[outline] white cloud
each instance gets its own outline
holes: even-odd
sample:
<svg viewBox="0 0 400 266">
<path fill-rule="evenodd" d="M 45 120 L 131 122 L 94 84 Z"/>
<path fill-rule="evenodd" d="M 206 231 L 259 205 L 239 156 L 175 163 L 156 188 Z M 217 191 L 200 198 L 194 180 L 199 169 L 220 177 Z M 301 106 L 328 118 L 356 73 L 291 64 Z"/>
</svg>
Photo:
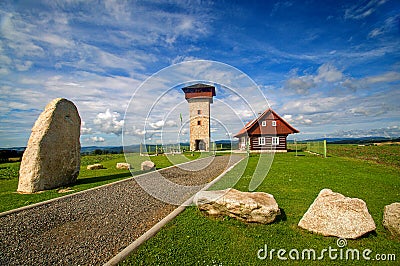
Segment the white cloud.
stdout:
<svg viewBox="0 0 400 266">
<path fill-rule="evenodd" d="M 93 142 L 105 142 L 105 139 L 103 137 L 93 136 L 94 137 L 90 137 L 90 140 Z"/>
<path fill-rule="evenodd" d="M 164 120 L 161 120 L 153 123 L 149 123 L 149 126 L 152 128 L 157 130 L 162 128 L 164 126 L 165 122 Z"/>
<path fill-rule="evenodd" d="M 175 64 L 180 63 L 186 61 L 198 60 L 200 58 L 197 58 L 193 56 L 186 56 L 180 55 L 178 56 L 177 56 L 173 59 L 171 61 L 172 64 Z"/>
<path fill-rule="evenodd" d="M 400 81 L 400 72 L 386 72 L 386 73 L 379 75 L 368 77 L 364 78 L 363 81 L 364 81 L 368 84 L 371 84 L 385 82 L 389 82 Z"/>
<path fill-rule="evenodd" d="M 376 28 L 375 28 L 369 32 L 368 37 L 369 38 L 381 37 L 385 34 L 392 31 L 398 31 L 398 22 L 400 18 L 400 15 L 396 15 L 388 18 L 382 23 L 382 25 Z"/>
<path fill-rule="evenodd" d="M 376 28 L 372 30 L 368 35 L 369 38 L 374 38 L 378 36 L 383 34 L 383 30 L 380 28 Z"/>
<path fill-rule="evenodd" d="M 326 86 L 331 89 L 336 87 L 341 88 L 345 88 L 349 89 L 354 92 L 355 91 L 362 88 L 367 89 L 372 85 L 376 83 L 388 83 L 400 81 L 400 72 L 391 71 L 377 75 L 371 76 L 367 76 L 363 78 L 357 79 L 350 77 L 344 75 L 342 71 L 338 70 L 334 65 L 327 63 L 320 66 L 317 71 L 317 75 L 313 75 L 295 76 L 290 78 L 284 83 L 284 88 L 289 90 L 294 91 L 298 94 L 307 95 L 309 94 L 312 88 L 319 88 Z"/>
<path fill-rule="evenodd" d="M 312 120 L 308 118 L 304 118 L 306 117 L 300 115 L 300 116 L 297 117 L 296 120 L 297 121 L 301 124 L 305 124 L 308 125 L 312 124 Z"/>
<path fill-rule="evenodd" d="M 176 127 L 177 125 L 177 123 L 175 121 L 171 120 L 166 121 L 162 120 L 159 120 L 159 121 L 151 123 L 149 123 L 149 125 L 152 129 L 157 130 L 158 130 L 164 127 Z"/>
<path fill-rule="evenodd" d="M 146 134 L 147 132 L 144 130 L 139 129 L 135 129 L 134 128 L 133 135 L 142 136 Z"/>
<path fill-rule="evenodd" d="M 74 5 L 68 2 L 64 3 L 49 3 L 53 12 L 41 12 L 38 17 L 35 9 L 26 9 L 22 11 L 3 12 L 0 10 L 2 18 L 1 31 L 4 38 L 3 46 L 12 50 L 12 58 L 23 59 L 28 56 L 31 61 L 48 61 L 47 58 L 52 58 L 51 62 L 58 68 L 66 67 L 101 72 L 107 72 L 107 68 L 122 69 L 127 73 L 134 74 L 135 70 L 144 70 L 146 64 L 158 60 L 157 53 L 159 49 L 134 49 L 140 41 L 144 45 L 151 47 L 163 45 L 169 46 L 181 37 L 195 39 L 208 35 L 207 16 L 201 15 L 190 15 L 151 8 L 146 4 L 115 1 L 107 1 L 99 4 L 88 2 L 81 5 L 82 10 L 89 9 L 97 14 L 95 16 L 87 15 L 83 12 L 64 12 Z M 100 26 L 87 28 L 69 22 L 78 21 Z M 98 39 L 91 36 L 100 36 L 105 33 L 103 25 L 107 27 L 107 39 Z M 117 47 L 119 49 L 108 49 L 104 47 L 104 43 Z M 6 54 L 2 61 L 11 57 Z M 6 68 L 1 71 L 6 73 Z M 135 42 L 135 46 L 130 45 Z M 24 65 L 19 64 L 19 68 Z M 25 64 L 25 68 L 29 66 Z"/>
<path fill-rule="evenodd" d="M 236 102 L 241 100 L 240 96 L 233 94 L 231 95 L 229 95 L 228 98 L 230 101 Z"/>
<path fill-rule="evenodd" d="M 35 25 L 26 21 L 21 15 L 17 13 L 5 12 L 1 12 L 3 16 L 1 26 L 1 31 L 5 39 L 5 45 L 11 48 L 18 57 L 29 56 L 40 56 L 44 55 L 44 49 L 35 43 L 32 38 L 32 33 L 35 29 Z"/>
<path fill-rule="evenodd" d="M 297 77 L 289 78 L 285 83 L 284 87 L 287 89 L 293 90 L 298 94 L 308 94 L 309 90 L 314 87 L 316 86 L 316 85 L 312 77 L 306 76 L 300 76 L 302 77 Z"/>
<path fill-rule="evenodd" d="M 82 134 L 114 133 L 118 135 L 123 125 L 131 118 L 143 127 L 148 108 L 166 89 L 176 85 L 175 81 L 190 80 L 197 78 L 222 81 L 236 90 L 237 94 L 223 93 L 219 90 L 212 106 L 212 114 L 233 132 L 239 119 L 248 120 L 267 108 L 262 96 L 241 83 L 238 73 L 230 74 L 218 67 L 207 72 L 209 65 L 196 63 L 188 67 L 162 77 L 150 87 L 139 92 L 130 116 L 125 119 L 122 115 L 135 89 L 151 74 L 170 63 L 176 63 L 206 57 L 226 62 L 248 71 L 248 75 L 260 82 L 271 85 L 263 87 L 265 94 L 275 99 L 277 110 L 290 115 L 286 118 L 304 126 L 349 121 L 345 116 L 363 121 L 365 116 L 393 119 L 398 109 L 392 103 L 399 99 L 397 95 L 378 97 L 380 104 L 375 103 L 364 95 L 379 91 L 386 93 L 396 86 L 399 80 L 398 65 L 391 63 L 399 49 L 393 33 L 398 29 L 398 15 L 379 21 L 372 16 L 382 2 L 375 0 L 361 4 L 347 3 L 346 19 L 372 18 L 375 22 L 366 21 L 358 35 L 348 31 L 354 38 L 347 43 L 334 42 L 334 48 L 325 46 L 321 49 L 317 42 L 310 42 L 310 38 L 325 35 L 320 31 L 325 25 L 319 25 L 316 30 L 304 31 L 298 49 L 290 49 L 291 44 L 280 47 L 276 41 L 249 35 L 244 43 L 240 33 L 246 31 L 243 25 L 233 24 L 229 28 L 220 27 L 227 17 L 246 19 L 246 8 L 232 15 L 233 10 L 218 10 L 216 2 L 203 2 L 199 5 L 184 1 L 171 1 L 165 4 L 142 1 L 137 2 L 107 0 L 98 2 L 90 1 L 79 2 L 79 8 L 75 1 L 50 1 L 27 8 L 17 4 L 1 5 L 0 10 L 1 22 L 0 59 L 1 89 L 3 96 L 0 103 L 0 108 L 10 122 L 18 115 L 22 120 L 18 129 L 22 132 L 28 132 L 35 119 L 47 102 L 56 97 L 65 97 L 75 102 L 82 118 L 89 123 L 82 125 Z M 142 135 L 167 127 L 170 132 L 179 124 L 179 114 L 187 115 L 187 104 L 181 91 L 168 93 L 151 112 L 149 128 L 132 130 L 131 134 Z M 286 74 L 293 65 L 305 71 L 290 74 L 285 83 L 286 90 L 280 89 Z M 274 6 L 274 12 L 279 12 L 291 5 L 297 5 L 290 1 L 281 1 Z M 336 93 L 345 96 L 349 88 L 355 97 L 328 97 Z M 245 95 L 252 108 L 243 104 L 240 94 Z M 359 41 L 360 34 L 376 39 Z M 315 98 L 314 102 L 292 92 Z M 353 70 L 357 75 L 368 75 L 355 78 L 350 76 Z M 220 107 L 222 101 L 233 108 Z M 309 46 L 300 46 L 306 38 Z M 389 12 L 379 17 L 384 18 L 394 13 Z M 372 58 L 374 65 L 369 69 L 368 64 Z M 178 111 L 171 111 L 178 106 L 184 106 Z M 382 73 L 372 72 L 376 69 L 381 69 Z M 331 39 L 327 36 L 326 43 L 331 43 Z M 334 38 L 348 39 L 342 35 Z M 107 144 L 112 140 L 107 135 Z M 333 16 L 329 23 L 335 22 Z M 284 26 L 278 19 L 277 24 Z"/>
<path fill-rule="evenodd" d="M 283 117 L 285 120 L 289 122 L 290 121 L 291 122 L 292 121 L 292 117 L 294 116 L 287 114 L 286 113 Z"/>
<path fill-rule="evenodd" d="M 38 41 L 41 41 L 46 42 L 52 45 L 61 47 L 66 48 L 71 48 L 75 46 L 75 44 L 70 40 L 64 37 L 54 34 L 45 33 L 43 34 L 38 36 L 34 36 L 33 38 Z"/>
<path fill-rule="evenodd" d="M 393 126 L 392 126 L 381 128 L 358 129 L 346 130 L 339 130 L 333 133 L 328 135 L 328 137 L 338 137 L 351 138 L 372 137 L 379 137 L 394 138 L 398 138 L 400 135 L 400 130 L 399 126 L 395 125 Z"/>
<path fill-rule="evenodd" d="M 329 63 L 325 63 L 320 66 L 317 70 L 316 75 L 306 75 L 300 76 L 294 75 L 296 76 L 290 78 L 285 82 L 284 87 L 286 89 L 292 90 L 299 94 L 303 94 L 305 95 L 309 93 L 310 89 L 321 86 L 325 83 L 332 84 L 338 82 L 342 80 L 344 76 L 342 71 L 338 70 L 335 66 Z"/>
<path fill-rule="evenodd" d="M 279 1 L 274 4 L 271 12 L 270 15 L 271 16 L 275 15 L 278 11 L 284 10 L 292 6 L 293 4 L 293 2 L 289 1 Z"/>
<path fill-rule="evenodd" d="M 187 135 L 189 133 L 189 129 L 187 128 L 183 128 L 180 132 L 181 135 Z"/>
<path fill-rule="evenodd" d="M 118 120 L 120 116 L 121 115 L 117 112 L 111 112 L 108 108 L 105 113 L 99 113 L 93 121 L 94 124 L 98 126 L 101 132 L 109 134 L 109 133 L 113 133 L 117 135 L 119 135 L 122 133 L 122 129 L 124 125 L 124 120 Z"/>
<path fill-rule="evenodd" d="M 369 76 L 360 79 L 350 78 L 352 77 L 345 79 L 342 83 L 341 81 L 341 86 L 342 86 L 351 90 L 354 91 L 361 89 L 368 89 L 373 85 L 377 83 L 387 83 L 396 82 L 400 81 L 400 72 L 389 71 L 389 72 L 384 73 L 379 75 Z"/>
<path fill-rule="evenodd" d="M 344 18 L 346 19 L 350 19 L 357 20 L 363 19 L 369 16 L 377 10 L 380 5 L 384 4 L 387 0 L 371 0 L 366 3 L 363 1 L 357 3 L 350 7 L 345 10 Z"/>
<path fill-rule="evenodd" d="M 310 125 L 314 122 L 312 120 L 308 118 L 303 115 L 299 115 L 295 116 L 286 114 L 282 117 L 289 123 L 293 123 L 295 125 Z"/>
<path fill-rule="evenodd" d="M 257 114 L 256 112 L 256 114 L 249 109 L 236 109 L 235 112 L 237 116 L 243 118 L 245 120 L 250 118 L 254 118 Z"/>
<path fill-rule="evenodd" d="M 19 60 L 16 60 L 16 62 L 15 66 L 18 71 L 26 71 L 30 69 L 33 64 L 33 62 L 28 60 L 28 61 L 23 62 L 19 62 Z"/>
<path fill-rule="evenodd" d="M 92 128 L 90 128 L 86 127 L 86 123 L 83 121 L 81 121 L 81 135 L 91 134 L 90 133 L 92 132 Z"/>
<path fill-rule="evenodd" d="M 355 127 L 371 127 L 371 125 L 378 125 L 384 121 L 392 122 L 394 117 L 400 117 L 400 109 L 398 102 L 400 99 L 400 91 L 396 90 L 392 91 L 380 91 L 375 93 L 362 96 L 358 95 L 336 96 L 327 97 L 322 94 L 312 94 L 307 97 L 297 98 L 286 102 L 283 106 L 275 111 L 284 114 L 283 118 L 303 132 L 310 126 L 319 126 L 321 131 L 329 132 L 336 127 L 344 128 Z"/>
<path fill-rule="evenodd" d="M 129 21 L 131 9 L 129 4 L 125 1 L 107 0 L 105 1 L 104 2 L 105 10 L 114 18 L 118 21 Z"/>
<path fill-rule="evenodd" d="M 328 82 L 336 82 L 342 80 L 343 76 L 343 73 L 340 71 L 334 66 L 331 64 L 327 63 L 322 65 L 318 68 L 318 73 L 314 78 L 314 82 L 317 83 L 325 81 Z"/>
<path fill-rule="evenodd" d="M 165 122 L 165 126 L 170 127 L 177 127 L 178 124 L 174 121 L 173 120 L 169 120 Z"/>
<path fill-rule="evenodd" d="M 348 112 L 352 114 L 354 116 L 364 116 L 369 115 L 371 114 L 367 108 L 359 106 L 361 107 L 355 107 L 348 109 Z"/>
<path fill-rule="evenodd" d="M 363 87 L 362 86 L 358 80 L 353 78 L 346 78 L 341 84 L 342 87 L 349 89 L 353 92 L 354 92 L 359 89 Z"/>
</svg>

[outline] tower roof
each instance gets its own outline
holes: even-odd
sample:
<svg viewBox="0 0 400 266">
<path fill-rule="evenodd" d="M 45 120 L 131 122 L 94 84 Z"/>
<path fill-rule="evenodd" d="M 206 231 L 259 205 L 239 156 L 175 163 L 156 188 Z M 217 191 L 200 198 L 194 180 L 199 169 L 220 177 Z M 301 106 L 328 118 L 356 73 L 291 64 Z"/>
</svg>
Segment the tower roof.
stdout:
<svg viewBox="0 0 400 266">
<path fill-rule="evenodd" d="M 199 83 L 193 85 L 182 88 L 185 94 L 185 99 L 198 98 L 211 98 L 216 95 L 214 86 Z"/>
</svg>

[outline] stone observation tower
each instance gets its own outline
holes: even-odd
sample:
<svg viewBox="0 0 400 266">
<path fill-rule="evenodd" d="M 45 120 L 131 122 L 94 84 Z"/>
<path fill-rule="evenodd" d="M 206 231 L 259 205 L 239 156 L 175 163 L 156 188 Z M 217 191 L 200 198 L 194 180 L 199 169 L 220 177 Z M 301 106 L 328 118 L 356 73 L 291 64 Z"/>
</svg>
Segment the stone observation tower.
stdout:
<svg viewBox="0 0 400 266">
<path fill-rule="evenodd" d="M 182 88 L 185 94 L 185 99 L 189 102 L 190 125 L 190 150 L 198 150 L 209 151 L 210 143 L 210 104 L 213 103 L 213 96 L 215 96 L 215 87 L 209 85 L 201 84 L 197 84 Z"/>
</svg>

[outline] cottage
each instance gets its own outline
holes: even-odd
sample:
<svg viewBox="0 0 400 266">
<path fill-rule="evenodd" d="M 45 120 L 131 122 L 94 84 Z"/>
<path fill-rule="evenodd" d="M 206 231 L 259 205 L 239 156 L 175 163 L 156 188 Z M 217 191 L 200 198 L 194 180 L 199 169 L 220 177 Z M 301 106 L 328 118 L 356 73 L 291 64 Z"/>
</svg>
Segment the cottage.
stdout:
<svg viewBox="0 0 400 266">
<path fill-rule="evenodd" d="M 287 135 L 295 133 L 299 133 L 299 131 L 293 127 L 270 108 L 265 111 L 257 118 L 251 121 L 244 126 L 234 137 L 239 138 L 239 150 L 246 150 L 248 144 L 251 151 L 266 151 L 287 152 Z"/>
</svg>

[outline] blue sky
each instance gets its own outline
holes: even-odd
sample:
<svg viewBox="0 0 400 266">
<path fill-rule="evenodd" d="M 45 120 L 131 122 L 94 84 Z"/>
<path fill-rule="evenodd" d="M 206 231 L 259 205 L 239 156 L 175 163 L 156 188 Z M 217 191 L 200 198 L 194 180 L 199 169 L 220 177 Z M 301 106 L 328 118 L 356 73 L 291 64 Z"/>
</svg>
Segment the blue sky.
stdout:
<svg viewBox="0 0 400 266">
<path fill-rule="evenodd" d="M 255 81 L 273 109 L 302 132 L 295 137 L 301 139 L 320 137 L 400 136 L 400 2 L 393 0 L 348 1 L 112 1 L 1 1 L 0 8 L 0 147 L 25 146 L 34 122 L 47 103 L 53 98 L 62 97 L 72 100 L 78 107 L 83 122 L 81 141 L 83 146 L 96 145 L 121 145 L 122 128 L 128 124 L 124 115 L 133 94 L 144 81 L 160 70 L 174 64 L 194 60 L 211 60 L 233 66 Z M 265 101 L 252 100 L 253 113 L 237 112 L 241 107 L 229 90 L 220 89 L 212 106 L 216 118 L 223 103 L 232 100 L 227 106 L 233 111 L 224 113 L 213 126 L 213 139 L 223 139 L 241 129 L 242 123 L 229 121 L 249 120 L 253 114 L 266 108 Z M 179 121 L 176 114 L 167 119 L 161 116 L 150 117 L 148 123 L 152 130 L 179 131 Z M 160 82 L 160 88 L 140 92 L 143 106 L 152 106 L 157 95 L 168 88 L 162 88 L 166 83 Z M 176 90 L 171 92 L 179 105 L 179 112 L 186 116 L 183 96 Z M 239 94 L 245 98 L 255 98 L 252 89 L 243 86 Z M 171 104 L 160 104 L 157 110 L 168 114 L 172 108 Z M 142 129 L 129 126 L 126 131 L 139 136 Z M 224 73 L 214 71 L 214 80 L 224 80 Z"/>
</svg>

